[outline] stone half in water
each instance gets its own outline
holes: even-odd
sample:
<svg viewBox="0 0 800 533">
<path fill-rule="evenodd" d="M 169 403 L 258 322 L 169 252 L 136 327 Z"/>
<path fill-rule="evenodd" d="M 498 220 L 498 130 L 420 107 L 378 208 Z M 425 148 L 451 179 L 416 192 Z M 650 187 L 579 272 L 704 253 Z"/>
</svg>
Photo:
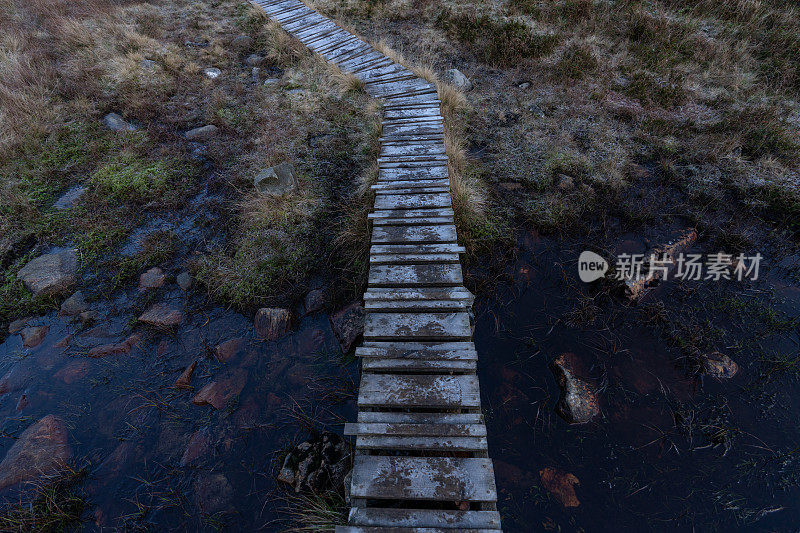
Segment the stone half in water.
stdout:
<svg viewBox="0 0 800 533">
<path fill-rule="evenodd" d="M 554 374 L 561 390 L 561 395 L 556 405 L 556 412 L 569 423 L 586 423 L 600 413 L 599 403 L 593 387 L 587 377 L 583 375 L 581 362 L 575 354 L 565 352 L 551 362 L 550 369 Z"/>
</svg>

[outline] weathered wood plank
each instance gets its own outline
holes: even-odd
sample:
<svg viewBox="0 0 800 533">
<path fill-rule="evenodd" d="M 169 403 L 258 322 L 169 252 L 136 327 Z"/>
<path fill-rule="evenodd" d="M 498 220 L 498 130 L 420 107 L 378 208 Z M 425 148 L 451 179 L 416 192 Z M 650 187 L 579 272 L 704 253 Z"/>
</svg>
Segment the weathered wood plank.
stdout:
<svg viewBox="0 0 800 533">
<path fill-rule="evenodd" d="M 446 193 L 450 192 L 450 186 L 439 186 L 437 187 L 416 187 L 394 188 L 381 188 L 375 189 L 375 193 L 379 195 L 406 194 L 423 194 Z"/>
<path fill-rule="evenodd" d="M 372 264 L 369 269 L 368 280 L 369 287 L 428 287 L 461 286 L 463 282 L 462 270 L 460 263 L 426 263 L 422 264 Z"/>
<path fill-rule="evenodd" d="M 336 526 L 334 533 L 450 533 L 453 529 L 412 527 L 413 528 L 381 527 L 357 526 Z M 479 529 L 469 528 L 467 529 L 459 529 L 459 533 L 497 533 L 497 530 L 487 529 Z"/>
<path fill-rule="evenodd" d="M 435 194 L 417 194 L 395 195 L 384 195 L 376 196 L 375 203 L 375 209 L 389 210 L 404 209 L 417 209 L 427 207 L 437 208 L 438 207 L 451 207 L 452 203 L 450 193 L 437 193 Z"/>
<path fill-rule="evenodd" d="M 356 450 L 426 451 L 435 452 L 484 452 L 488 449 L 486 437 L 435 437 L 413 436 L 358 436 L 356 440 Z"/>
<path fill-rule="evenodd" d="M 469 316 L 465 311 L 460 313 L 367 313 L 365 320 L 365 327 L 364 338 L 372 340 L 455 340 L 471 338 L 471 330 Z"/>
<path fill-rule="evenodd" d="M 437 218 L 454 216 L 454 211 L 450 208 L 424 208 L 422 209 L 388 210 L 377 210 L 367 216 L 370 219 L 422 219 L 432 217 Z"/>
<path fill-rule="evenodd" d="M 373 228 L 371 243 L 376 244 L 438 243 L 456 242 L 457 238 L 455 225 L 402 225 L 400 226 L 377 226 Z"/>
<path fill-rule="evenodd" d="M 405 156 L 414 156 L 418 157 L 429 156 L 437 156 L 445 154 L 445 147 L 443 141 L 442 143 L 396 144 L 383 144 L 381 149 L 380 156 L 382 158 Z"/>
<path fill-rule="evenodd" d="M 356 455 L 354 465 L 351 490 L 352 498 L 452 501 L 493 502 L 497 499 L 492 465 L 490 459 L 478 458 L 407 457 L 391 457 Z"/>
<path fill-rule="evenodd" d="M 459 408 L 480 408 L 480 402 L 477 375 L 405 375 L 383 374 L 363 374 L 360 385 L 358 403 L 359 407 L 424 408 L 452 409 Z"/>
<path fill-rule="evenodd" d="M 449 177 L 449 170 L 446 164 L 433 165 L 401 168 L 383 168 L 379 170 L 379 182 L 386 181 L 426 179 L 425 180 L 446 178 Z"/>
<path fill-rule="evenodd" d="M 454 224 L 454 217 L 424 217 L 418 218 L 406 217 L 404 218 L 376 218 L 372 219 L 374 225 L 379 226 L 386 225 L 391 226 L 414 225 L 435 225 Z"/>
<path fill-rule="evenodd" d="M 398 423 L 445 423 L 460 424 L 483 423 L 483 415 L 480 413 L 412 413 L 381 411 L 362 411 L 357 414 L 358 422 L 370 423 L 375 422 Z"/>
<path fill-rule="evenodd" d="M 461 343 L 419 344 L 403 347 L 401 343 L 384 343 L 384 346 L 362 346 L 355 349 L 356 357 L 370 358 L 413 359 L 456 360 L 477 360 L 478 355 L 472 343 Z"/>
<path fill-rule="evenodd" d="M 370 264 L 381 265 L 388 265 L 392 264 L 399 265 L 403 265 L 425 263 L 459 263 L 459 254 L 405 254 L 387 255 L 383 254 L 378 255 L 370 256 Z"/>
<path fill-rule="evenodd" d="M 441 374 L 446 373 L 475 373 L 477 366 L 476 361 L 440 360 L 414 359 L 378 359 L 371 358 L 362 360 L 362 372 L 390 372 L 394 373 L 405 372 L 421 373 L 421 372 Z"/>
<path fill-rule="evenodd" d="M 369 435 L 392 436 L 429 436 L 472 437 L 483 437 L 487 436 L 485 424 L 429 424 L 422 423 L 418 424 L 410 423 L 346 423 L 344 429 L 344 435 L 364 436 Z"/>
<path fill-rule="evenodd" d="M 448 530 L 474 528 L 496 530 L 500 528 L 500 514 L 496 511 L 463 511 L 419 509 L 373 508 L 352 508 L 349 515 L 349 522 L 354 525 L 359 526 L 390 527 L 413 527 L 442 528 Z"/>
</svg>

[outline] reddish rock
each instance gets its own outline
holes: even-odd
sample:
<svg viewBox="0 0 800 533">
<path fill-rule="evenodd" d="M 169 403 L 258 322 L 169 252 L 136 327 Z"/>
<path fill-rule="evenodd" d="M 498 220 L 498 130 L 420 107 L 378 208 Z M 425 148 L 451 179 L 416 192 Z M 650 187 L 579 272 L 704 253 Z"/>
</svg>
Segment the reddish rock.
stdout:
<svg viewBox="0 0 800 533">
<path fill-rule="evenodd" d="M 153 289 L 162 287 L 166 279 L 166 276 L 160 268 L 154 267 L 140 275 L 139 284 L 139 290 Z"/>
<path fill-rule="evenodd" d="M 239 353 L 244 344 L 244 339 L 240 338 L 234 338 L 217 345 L 215 352 L 216 359 L 221 362 L 225 362 L 229 360 Z"/>
<path fill-rule="evenodd" d="M 8 329 L 9 334 L 15 334 L 19 332 L 26 327 L 28 323 L 34 318 L 32 317 L 28 317 L 20 319 L 11 322 Z"/>
<path fill-rule="evenodd" d="M 205 473 L 194 482 L 194 490 L 195 502 L 202 512 L 209 514 L 224 510 L 230 505 L 233 499 L 233 488 L 227 478 L 222 473 Z"/>
<path fill-rule="evenodd" d="M 344 353 L 348 353 L 353 345 L 364 332 L 365 314 L 364 308 L 358 303 L 354 303 L 339 311 L 330 317 L 331 326 L 340 343 L 341 348 Z"/>
<path fill-rule="evenodd" d="M 713 377 L 720 379 L 728 379 L 734 377 L 738 371 L 738 365 L 728 356 L 720 352 L 713 352 L 702 356 L 702 365 L 704 373 Z"/>
<path fill-rule="evenodd" d="M 319 288 L 311 291 L 306 295 L 304 305 L 306 314 L 310 314 L 322 310 L 325 304 L 325 292 Z"/>
<path fill-rule="evenodd" d="M 52 415 L 48 415 L 27 428 L 9 450 L 0 465 L 0 490 L 20 482 L 34 479 L 53 472 L 72 455 L 71 450 L 67 443 L 67 431 L 66 426 L 62 420 Z"/>
<path fill-rule="evenodd" d="M 290 310 L 273 308 L 261 308 L 256 314 L 254 322 L 254 331 L 256 339 L 271 341 L 275 340 L 289 332 L 291 324 L 291 315 Z"/>
<path fill-rule="evenodd" d="M 20 390 L 24 387 L 25 376 L 16 368 L 11 368 L 0 380 L 0 395 L 3 394 Z"/>
<path fill-rule="evenodd" d="M 29 403 L 26 395 L 24 394 L 22 395 L 21 395 L 17 403 L 16 407 L 16 411 L 19 412 L 29 405 Z"/>
<path fill-rule="evenodd" d="M 176 381 L 174 385 L 176 388 L 183 389 L 191 389 L 191 380 L 194 372 L 197 366 L 197 361 L 195 361 L 185 369 L 181 375 Z"/>
<path fill-rule="evenodd" d="M 66 365 L 54 375 L 54 378 L 58 379 L 67 384 L 71 384 L 83 378 L 88 374 L 89 366 L 86 360 L 75 359 Z"/>
<path fill-rule="evenodd" d="M 73 317 L 79 315 L 83 312 L 87 311 L 88 305 L 84 294 L 80 291 L 76 291 L 75 293 L 64 301 L 60 307 L 60 311 L 62 315 Z"/>
<path fill-rule="evenodd" d="M 104 357 L 112 355 L 128 354 L 132 349 L 139 342 L 140 338 L 139 336 L 134 334 L 130 336 L 123 342 L 115 344 L 109 344 L 93 348 L 88 352 L 89 357 L 96 358 Z"/>
<path fill-rule="evenodd" d="M 589 421 L 600 412 L 598 399 L 579 360 L 575 354 L 565 352 L 551 362 L 550 367 L 555 376 L 561 391 L 561 396 L 556 405 L 556 412 L 569 423 L 583 423 Z"/>
<path fill-rule="evenodd" d="M 578 507 L 580 503 L 575 493 L 574 486 L 580 484 L 579 478 L 570 473 L 566 473 L 551 467 L 547 467 L 540 471 L 540 476 L 542 484 L 563 506 L 569 508 Z"/>
<path fill-rule="evenodd" d="M 218 379 L 204 386 L 194 397 L 191 402 L 197 405 L 211 405 L 216 409 L 221 410 L 225 408 L 229 400 L 241 392 L 247 380 L 247 372 L 241 369 L 236 369 L 218 377 Z"/>
<path fill-rule="evenodd" d="M 38 326 L 36 327 L 27 327 L 20 332 L 20 335 L 22 339 L 24 348 L 33 348 L 39 345 L 45 338 L 49 330 L 48 326 Z"/>
<path fill-rule="evenodd" d="M 175 327 L 181 324 L 184 319 L 183 313 L 179 310 L 171 308 L 168 304 L 160 303 L 152 306 L 143 314 L 139 318 L 140 321 L 146 324 L 160 328 L 166 328 Z"/>
<path fill-rule="evenodd" d="M 73 334 L 70 334 L 63 338 L 55 344 L 54 345 L 55 348 L 65 348 L 69 346 L 73 338 Z"/>
<path fill-rule="evenodd" d="M 282 404 L 282 400 L 274 393 L 271 392 L 267 394 L 267 406 L 271 409 L 279 408 Z"/>
<path fill-rule="evenodd" d="M 181 459 L 180 464 L 181 466 L 185 466 L 191 463 L 198 458 L 208 453 L 211 442 L 211 435 L 210 431 L 206 426 L 197 431 L 193 434 Z"/>
<path fill-rule="evenodd" d="M 130 442 L 123 442 L 115 447 L 113 452 L 106 457 L 93 475 L 101 481 L 101 483 L 109 481 L 117 476 L 129 462 L 133 458 L 135 451 L 134 445 Z"/>
</svg>

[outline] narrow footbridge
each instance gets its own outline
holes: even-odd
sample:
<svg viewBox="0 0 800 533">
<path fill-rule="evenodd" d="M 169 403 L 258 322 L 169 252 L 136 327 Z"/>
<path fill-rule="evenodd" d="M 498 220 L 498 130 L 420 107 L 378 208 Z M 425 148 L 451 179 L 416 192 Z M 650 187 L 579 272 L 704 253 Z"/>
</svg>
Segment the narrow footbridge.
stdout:
<svg viewBox="0 0 800 533">
<path fill-rule="evenodd" d="M 364 298 L 367 313 L 363 345 L 355 351 L 362 361 L 357 423 L 347 424 L 345 432 L 356 437 L 356 451 L 351 486 L 351 508 L 348 525 L 336 528 L 338 533 L 467 531 L 495 532 L 501 529 L 492 461 L 488 457 L 486 429 L 482 414 L 470 315 L 473 296 L 463 285 L 459 254 L 465 251 L 457 242 L 442 118 L 436 87 L 297 0 L 255 0 L 255 4 L 310 49 L 363 81 L 369 94 L 383 100 L 384 107 L 378 180 L 375 189 L 368 286 Z"/>
</svg>

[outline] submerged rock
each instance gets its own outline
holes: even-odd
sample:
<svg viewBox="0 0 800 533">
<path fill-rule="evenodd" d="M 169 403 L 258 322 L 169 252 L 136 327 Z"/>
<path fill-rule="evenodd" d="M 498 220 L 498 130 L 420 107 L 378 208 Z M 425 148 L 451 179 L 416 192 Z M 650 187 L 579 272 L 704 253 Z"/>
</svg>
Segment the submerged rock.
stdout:
<svg viewBox="0 0 800 533">
<path fill-rule="evenodd" d="M 258 173 L 254 179 L 254 185 L 257 191 L 262 194 L 274 196 L 282 196 L 296 188 L 297 184 L 297 180 L 294 168 L 289 162 L 284 162 L 266 169 Z"/>
<path fill-rule="evenodd" d="M 28 263 L 19 271 L 17 275 L 31 292 L 38 295 L 55 295 L 65 291 L 76 282 L 76 276 L 78 264 L 77 256 L 74 250 L 63 250 L 55 253 L 45 254 L 34 259 Z"/>
<path fill-rule="evenodd" d="M 291 321 L 291 314 L 289 310 L 276 308 L 260 308 L 256 314 L 254 322 L 254 334 L 257 339 L 262 340 L 272 341 L 277 339 L 290 331 Z"/>
<path fill-rule="evenodd" d="M 351 459 L 352 451 L 349 444 L 336 434 L 325 432 L 310 440 L 302 443 L 289 452 L 278 476 L 278 480 L 292 486 L 296 493 L 308 491 L 316 493 L 332 490 L 342 492 L 344 485 L 344 480 L 351 467 Z"/>
<path fill-rule="evenodd" d="M 231 504 L 234 493 L 233 488 L 226 476 L 220 473 L 209 473 L 203 475 L 195 481 L 194 488 L 195 502 L 203 513 L 210 514 L 224 510 Z"/>
<path fill-rule="evenodd" d="M 8 330 L 9 334 L 13 334 L 18 333 L 27 326 L 27 325 L 34 317 L 26 317 L 21 319 L 18 319 L 10 323 Z"/>
<path fill-rule="evenodd" d="M 582 374 L 581 364 L 576 355 L 571 353 L 564 353 L 551 362 L 550 367 L 555 376 L 561 391 L 561 395 L 556 405 L 556 412 L 569 423 L 584 423 L 589 421 L 600 412 L 597 396 L 584 376 L 583 380 L 578 375 Z"/>
<path fill-rule="evenodd" d="M 84 294 L 80 291 L 76 291 L 73 295 L 66 299 L 62 304 L 60 308 L 61 314 L 67 316 L 75 316 L 79 315 L 88 309 L 88 304 Z"/>
<path fill-rule="evenodd" d="M 103 119 L 104 126 L 110 130 L 120 132 L 120 131 L 131 132 L 137 130 L 136 126 L 126 121 L 119 114 L 111 112 L 107 114 Z"/>
<path fill-rule="evenodd" d="M 234 338 L 217 345 L 215 352 L 216 359 L 221 362 L 225 362 L 238 354 L 238 353 L 244 345 L 244 339 L 240 338 Z"/>
<path fill-rule="evenodd" d="M 716 351 L 702 356 L 702 365 L 704 373 L 713 377 L 721 379 L 728 379 L 734 377 L 738 371 L 738 366 L 736 362 L 731 359 L 728 355 Z"/>
<path fill-rule="evenodd" d="M 176 381 L 174 385 L 176 388 L 183 389 L 191 389 L 191 380 L 194 372 L 197 366 L 197 361 L 195 361 L 185 369 L 180 376 Z"/>
<path fill-rule="evenodd" d="M 139 290 L 153 289 L 162 287 L 166 279 L 166 276 L 162 270 L 158 267 L 154 267 L 140 275 L 139 282 Z"/>
<path fill-rule="evenodd" d="M 198 458 L 208 453 L 211 442 L 211 433 L 209 428 L 205 427 L 200 429 L 193 434 L 181 459 L 180 463 L 181 467 L 190 464 Z"/>
<path fill-rule="evenodd" d="M 341 346 L 342 352 L 347 353 L 360 336 L 363 335 L 365 322 L 365 309 L 358 303 L 354 303 L 334 314 L 330 318 L 331 326 Z"/>
<path fill-rule="evenodd" d="M 192 403 L 199 406 L 206 405 L 210 405 L 219 410 L 224 409 L 230 400 L 241 392 L 245 385 L 247 380 L 247 371 L 240 369 L 236 369 L 220 376 L 215 380 L 203 387 L 192 399 Z"/>
<path fill-rule="evenodd" d="M 32 480 L 55 471 L 62 463 L 70 458 L 72 453 L 67 441 L 68 436 L 65 422 L 53 415 L 47 415 L 26 429 L 8 451 L 0 466 L 0 490 L 20 482 Z"/>
<path fill-rule="evenodd" d="M 574 507 L 578 507 L 580 503 L 575 493 L 574 486 L 580 484 L 579 479 L 571 473 L 567 473 L 548 466 L 539 472 L 541 481 L 545 489 L 558 499 L 563 506 L 569 508 Z"/>
<path fill-rule="evenodd" d="M 136 345 L 141 338 L 137 335 L 131 335 L 124 341 L 120 343 L 100 346 L 90 349 L 88 353 L 89 357 L 96 358 L 105 357 L 111 355 L 128 354 Z"/>
<path fill-rule="evenodd" d="M 171 308 L 168 304 L 160 303 L 152 306 L 143 314 L 137 320 L 149 325 L 161 328 L 168 328 L 180 325 L 184 319 L 183 313 L 179 310 Z"/>
<path fill-rule="evenodd" d="M 463 91 L 470 91 L 473 87 L 472 82 L 461 72 L 457 69 L 448 69 L 441 78 L 448 83 Z"/>
<path fill-rule="evenodd" d="M 20 335 L 22 339 L 24 348 L 33 348 L 39 345 L 45 338 L 49 330 L 48 326 L 37 326 L 35 327 L 27 327 L 20 332 Z"/>
<path fill-rule="evenodd" d="M 55 373 L 53 377 L 62 381 L 67 384 L 71 384 L 84 378 L 88 373 L 89 369 L 88 362 L 84 359 L 76 359 L 66 364 L 62 369 Z"/>
</svg>

